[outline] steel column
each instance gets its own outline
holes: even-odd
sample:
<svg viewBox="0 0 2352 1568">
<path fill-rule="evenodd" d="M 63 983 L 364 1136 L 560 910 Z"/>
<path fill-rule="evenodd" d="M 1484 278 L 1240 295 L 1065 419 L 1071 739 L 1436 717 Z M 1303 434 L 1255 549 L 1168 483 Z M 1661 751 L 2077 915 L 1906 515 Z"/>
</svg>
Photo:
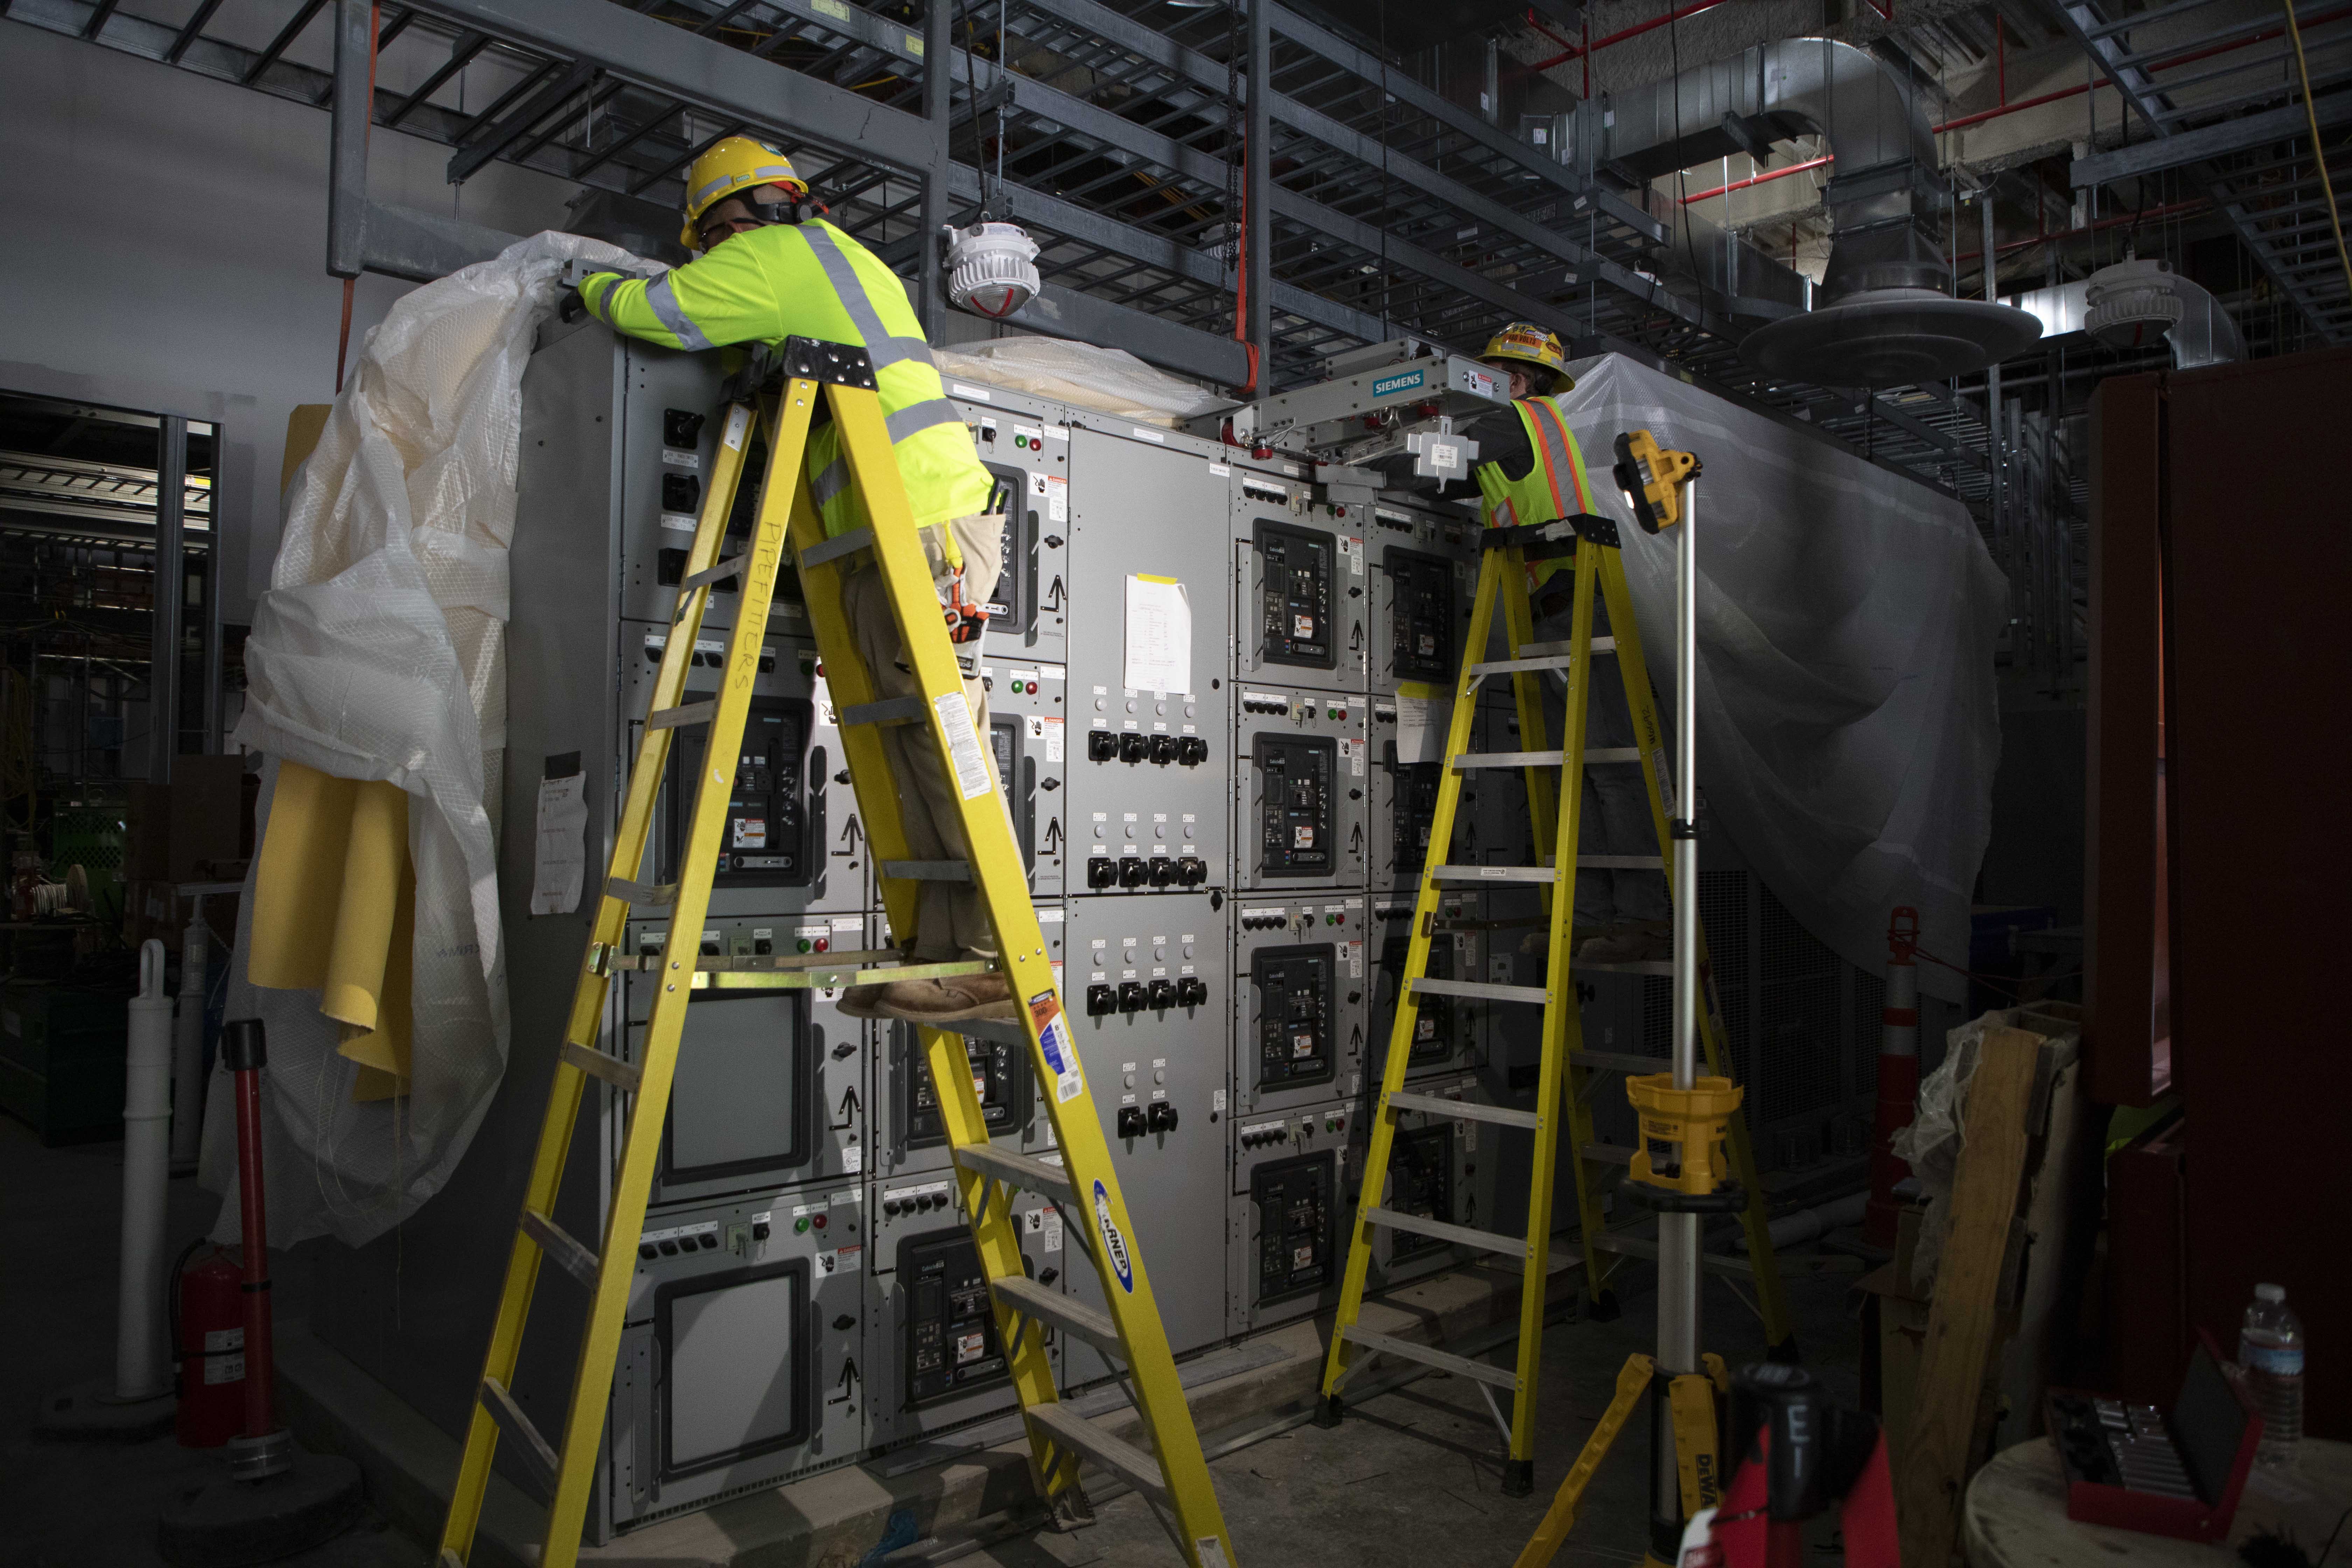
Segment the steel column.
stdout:
<svg viewBox="0 0 2352 1568">
<path fill-rule="evenodd" d="M 335 17 L 329 192 L 327 271 L 337 278 L 355 278 L 364 268 L 368 164 L 367 143 L 373 107 L 369 79 L 374 15 L 369 0 L 337 0 Z"/>
<path fill-rule="evenodd" d="M 159 785 L 170 784 L 178 742 L 180 663 L 184 594 L 184 540 L 187 421 L 183 415 L 164 415 L 159 418 L 153 592 L 149 693 L 149 781 Z M 221 521 L 216 512 L 213 520 L 215 544 Z M 368 8 L 362 0 L 360 7 L 364 19 Z"/>
<path fill-rule="evenodd" d="M 953 58 L 952 27 L 955 0 L 927 0 L 925 20 L 924 114 L 933 137 L 932 160 L 922 174 L 919 243 L 919 290 L 918 309 L 924 332 L 932 342 L 939 342 L 945 327 L 946 303 L 943 275 L 942 232 L 948 222 L 949 171 L 951 161 L 951 77 L 947 63 Z"/>
</svg>

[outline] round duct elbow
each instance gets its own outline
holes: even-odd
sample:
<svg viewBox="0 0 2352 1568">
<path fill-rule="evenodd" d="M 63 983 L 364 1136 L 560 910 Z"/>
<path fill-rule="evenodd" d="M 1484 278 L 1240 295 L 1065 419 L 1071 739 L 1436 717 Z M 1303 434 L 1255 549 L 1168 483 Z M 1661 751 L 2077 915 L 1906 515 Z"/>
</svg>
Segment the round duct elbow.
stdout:
<svg viewBox="0 0 2352 1568">
<path fill-rule="evenodd" d="M 2113 348 L 2132 348 L 2153 344 L 2181 321 L 2188 307 L 2175 288 L 2176 279 L 2165 262 L 2132 260 L 2102 268 L 2086 282 L 2084 331 L 2101 344 Z"/>
<path fill-rule="evenodd" d="M 992 319 L 1007 318 L 1035 296 L 1043 286 L 1035 262 L 1040 248 L 1020 226 L 1010 223 L 984 222 L 964 230 L 948 227 L 948 296 L 952 306 Z"/>
</svg>

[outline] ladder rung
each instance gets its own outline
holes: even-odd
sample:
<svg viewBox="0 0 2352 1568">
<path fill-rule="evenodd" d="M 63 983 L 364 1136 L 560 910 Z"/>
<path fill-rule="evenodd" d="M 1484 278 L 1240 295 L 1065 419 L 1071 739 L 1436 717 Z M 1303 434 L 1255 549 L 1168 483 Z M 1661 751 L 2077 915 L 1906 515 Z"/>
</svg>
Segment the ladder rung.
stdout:
<svg viewBox="0 0 2352 1568">
<path fill-rule="evenodd" d="M 1444 882 L 1476 882 L 1484 880 L 1497 880 L 1533 883 L 1549 883 L 1559 879 L 1556 869 L 1543 867 L 1448 865 L 1432 868 L 1429 874 L 1433 880 Z"/>
<path fill-rule="evenodd" d="M 1454 1373 L 1517 1393 L 1521 1382 L 1516 1371 L 1454 1354 L 1426 1345 L 1367 1330 L 1352 1323 L 1342 1330 L 1343 1338 L 1367 1349 Z"/>
<path fill-rule="evenodd" d="M 1598 963 L 1579 961 L 1572 965 L 1578 973 L 1598 972 L 1628 973 L 1672 977 L 1675 972 L 1672 961 L 1648 961 L 1620 963 Z"/>
<path fill-rule="evenodd" d="M 1375 1207 L 1365 1214 L 1366 1222 L 1390 1229 L 1408 1231 L 1502 1255 L 1525 1258 L 1528 1247 L 1526 1238 L 1475 1229 L 1431 1218 Z"/>
<path fill-rule="evenodd" d="M 927 712 L 927 705 L 919 695 L 846 706 L 840 710 L 840 723 L 843 728 L 862 725 L 881 725 L 920 721 Z"/>
<path fill-rule="evenodd" d="M 1493 768 L 1505 769 L 1562 766 L 1566 754 L 1559 751 L 1507 752 L 1460 754 L 1453 757 L 1452 765 L 1455 771 Z"/>
<path fill-rule="evenodd" d="M 1576 864 L 1580 868 L 1627 869 L 1664 869 L 1664 858 L 1659 856 L 1617 856 L 1608 855 L 1588 856 L 1579 855 Z"/>
<path fill-rule="evenodd" d="M 1634 1054 L 1586 1051 L 1573 1051 L 1569 1054 L 1569 1060 L 1573 1065 L 1593 1070 L 1614 1071 L 1631 1074 L 1649 1074 L 1671 1068 L 1671 1061 L 1665 1058 L 1643 1056 Z"/>
<path fill-rule="evenodd" d="M 635 1092 L 641 1079 L 641 1072 L 638 1067 L 598 1050 L 566 1039 L 561 1047 L 562 1058 L 575 1068 L 625 1090 Z"/>
<path fill-rule="evenodd" d="M 681 595 L 708 584 L 741 574 L 746 566 L 748 557 L 740 555 L 723 561 L 711 567 L 686 577 L 677 584 Z"/>
<path fill-rule="evenodd" d="M 800 561 L 803 568 L 812 567 L 872 547 L 873 536 L 871 528 L 861 528 L 824 541 L 802 552 Z"/>
<path fill-rule="evenodd" d="M 885 860 L 880 863 L 882 875 L 887 879 L 951 882 L 969 882 L 972 879 L 969 861 L 964 859 L 939 860 Z"/>
<path fill-rule="evenodd" d="M 1477 677 L 1520 672 L 1532 672 L 1571 668 L 1573 661 L 1572 657 L 1564 653 L 1475 663 L 1469 667 L 1469 673 Z"/>
<path fill-rule="evenodd" d="M 1391 1110 L 1415 1111 L 1533 1130 L 1539 1124 L 1537 1113 L 1506 1107 L 1399 1090 L 1388 1095 L 1387 1103 Z"/>
<path fill-rule="evenodd" d="M 1636 1151 L 1629 1147 L 1592 1142 L 1588 1142 L 1581 1146 L 1580 1154 L 1583 1159 L 1596 1163 L 1629 1167 Z"/>
<path fill-rule="evenodd" d="M 1585 763 L 1639 763 L 1643 756 L 1640 749 L 1633 747 L 1589 748 L 1582 753 Z"/>
<path fill-rule="evenodd" d="M 1517 652 L 1521 658 L 1561 656 L 1571 653 L 1573 644 L 1569 639 L 1547 642 L 1531 642 L 1520 646 Z M 1591 651 L 1597 654 L 1615 651 L 1616 642 L 1614 637 L 1593 637 L 1590 643 Z"/>
<path fill-rule="evenodd" d="M 480 1388 L 480 1403 L 506 1436 L 516 1442 L 521 1461 L 551 1495 L 558 1486 L 560 1463 L 556 1453 L 517 1404 L 505 1387 L 494 1378 L 484 1377 Z"/>
<path fill-rule="evenodd" d="M 522 1215 L 520 1229 L 537 1243 L 545 1256 L 567 1272 L 585 1289 L 593 1290 L 599 1270 L 598 1256 L 538 1211 L 526 1208 Z"/>
<path fill-rule="evenodd" d="M 1095 1426 L 1066 1404 L 1052 1401 L 1026 1408 L 1024 1413 L 1050 1440 L 1091 1460 L 1163 1508 L 1171 1505 L 1166 1484 L 1156 1461 L 1141 1450 Z"/>
<path fill-rule="evenodd" d="M 1066 1203 L 1076 1203 L 1076 1190 L 1066 1169 L 1037 1159 L 1000 1150 L 991 1145 L 973 1145 L 957 1150 L 955 1162 L 964 1168 L 1004 1181 L 1019 1188 Z"/>
<path fill-rule="evenodd" d="M 675 729 L 707 723 L 714 718 L 719 704 L 715 699 L 656 710 L 648 715 L 648 728 L 655 730 Z"/>
<path fill-rule="evenodd" d="M 1056 1289 L 1041 1285 L 1023 1275 L 993 1280 L 991 1285 L 996 1296 L 1015 1310 L 1060 1328 L 1124 1359 L 1127 1352 L 1116 1325 L 1108 1315 Z"/>
<path fill-rule="evenodd" d="M 1512 985 L 1494 983 L 1422 978 L 1410 983 L 1413 994 L 1440 995 L 1541 1005 L 1549 1005 L 1551 994 L 1545 987 Z"/>
<path fill-rule="evenodd" d="M 606 890 L 607 895 L 633 905 L 667 906 L 675 902 L 677 885 L 643 883 L 617 878 L 609 878 Z"/>
</svg>

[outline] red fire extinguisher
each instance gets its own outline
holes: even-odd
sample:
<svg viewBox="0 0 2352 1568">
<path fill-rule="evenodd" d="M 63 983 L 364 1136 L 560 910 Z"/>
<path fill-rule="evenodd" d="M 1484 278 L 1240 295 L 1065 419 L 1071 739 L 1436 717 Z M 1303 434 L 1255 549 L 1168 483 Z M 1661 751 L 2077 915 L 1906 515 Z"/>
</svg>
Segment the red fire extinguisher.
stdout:
<svg viewBox="0 0 2352 1568">
<path fill-rule="evenodd" d="M 176 1310 L 179 1369 L 176 1436 L 182 1447 L 218 1448 L 238 1435 L 243 1427 L 246 1360 L 242 1271 L 234 1255 L 212 1246 L 177 1277 Z"/>
</svg>

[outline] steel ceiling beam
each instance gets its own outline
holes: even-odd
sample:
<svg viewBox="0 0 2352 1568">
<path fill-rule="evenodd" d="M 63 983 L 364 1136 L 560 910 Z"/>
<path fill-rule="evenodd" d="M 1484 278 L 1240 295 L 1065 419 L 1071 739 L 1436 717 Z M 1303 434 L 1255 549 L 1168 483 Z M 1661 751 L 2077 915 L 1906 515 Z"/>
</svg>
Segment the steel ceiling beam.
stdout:
<svg viewBox="0 0 2352 1568">
<path fill-rule="evenodd" d="M 2108 184 L 2125 178 L 2143 176 L 2210 159 L 2258 149 L 2281 141 L 2309 137 L 2309 122 L 2303 104 L 2297 103 L 2073 160 L 2069 181 L 2074 188 Z M 2317 98 L 2310 107 L 2322 130 L 2352 121 L 2352 92 L 2339 92 Z"/>
</svg>

